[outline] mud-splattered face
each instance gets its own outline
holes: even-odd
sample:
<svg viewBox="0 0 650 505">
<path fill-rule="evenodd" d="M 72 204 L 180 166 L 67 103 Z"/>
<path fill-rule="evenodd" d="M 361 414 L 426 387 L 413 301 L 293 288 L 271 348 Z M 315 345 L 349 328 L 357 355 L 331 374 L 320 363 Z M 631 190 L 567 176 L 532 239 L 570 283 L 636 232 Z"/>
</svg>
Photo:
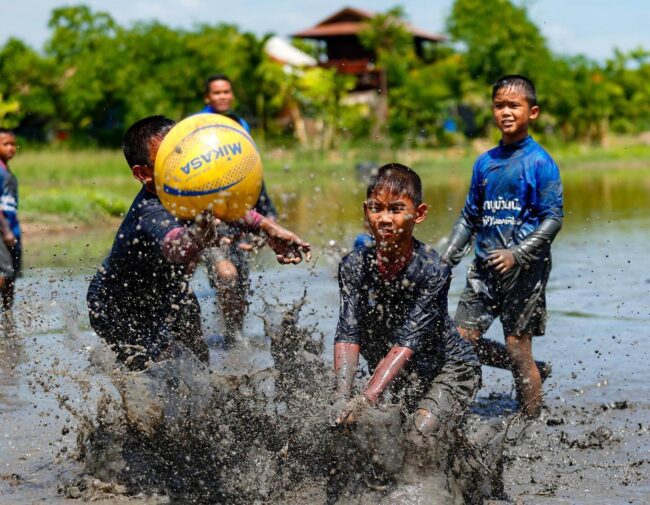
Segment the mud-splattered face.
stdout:
<svg viewBox="0 0 650 505">
<path fill-rule="evenodd" d="M 371 232 L 380 248 L 389 249 L 396 247 L 411 239 L 414 226 L 422 222 L 426 216 L 427 205 L 423 204 L 417 206 L 409 196 L 396 194 L 383 188 L 379 188 L 364 204 L 365 215 Z"/>
<path fill-rule="evenodd" d="M 232 104 L 234 100 L 234 94 L 232 88 L 231 83 L 225 80 L 215 80 L 210 83 L 205 98 L 205 103 L 211 106 L 213 110 L 219 113 L 223 113 L 227 112 L 232 108 Z"/>
<path fill-rule="evenodd" d="M 14 135 L 10 133 L 0 133 L 0 160 L 6 162 L 10 160 L 15 156 L 17 149 L 16 139 Z"/>
</svg>

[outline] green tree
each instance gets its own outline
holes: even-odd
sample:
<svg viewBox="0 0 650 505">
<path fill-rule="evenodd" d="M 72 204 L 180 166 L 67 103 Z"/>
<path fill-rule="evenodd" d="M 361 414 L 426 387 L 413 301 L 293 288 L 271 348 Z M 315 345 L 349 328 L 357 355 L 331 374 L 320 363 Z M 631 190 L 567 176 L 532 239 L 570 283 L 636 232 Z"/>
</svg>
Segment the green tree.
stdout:
<svg viewBox="0 0 650 505">
<path fill-rule="evenodd" d="M 379 73 L 379 87 L 381 94 L 377 114 L 377 118 L 380 125 L 385 125 L 388 119 L 389 109 L 389 88 L 394 85 L 398 86 L 404 82 L 410 65 L 414 59 L 414 49 L 413 36 L 407 29 L 404 18 L 405 14 L 402 7 L 397 6 L 390 9 L 386 12 L 377 14 L 365 23 L 364 27 L 359 33 L 359 38 L 362 45 L 374 53 L 376 67 Z"/>
<path fill-rule="evenodd" d="M 463 44 L 469 70 L 471 77 L 486 83 L 492 83 L 502 75 L 517 73 L 524 74 L 538 80 L 543 77 L 544 72 L 551 60 L 551 54 L 546 41 L 538 27 L 530 20 L 525 6 L 516 6 L 509 0 L 455 0 L 451 13 L 447 21 L 447 28 L 453 39 Z"/>
<path fill-rule="evenodd" d="M 14 128 L 20 124 L 27 127 L 36 127 L 44 124 L 55 115 L 55 104 L 53 94 L 54 70 L 50 61 L 40 55 L 18 39 L 10 38 L 0 50 L 0 95 L 4 96 L 4 124 Z"/>
<path fill-rule="evenodd" d="M 46 44 L 46 52 L 52 59 L 58 70 L 54 93 L 56 102 L 57 112 L 54 122 L 56 128 L 71 131 L 74 140 L 85 141 L 89 136 L 99 137 L 111 130 L 110 125 L 116 120 L 111 116 L 117 108 L 115 100 L 115 91 L 118 84 L 115 80 L 116 72 L 123 64 L 115 40 L 118 30 L 117 25 L 107 13 L 100 12 L 94 13 L 84 5 L 54 9 L 48 25 L 53 31 L 51 37 Z M 116 141 L 109 133 L 109 140 Z"/>
<path fill-rule="evenodd" d="M 2 94 L 0 94 L 0 126 L 6 128 L 14 128 L 17 124 L 16 118 L 12 121 L 10 117 L 7 121 L 6 116 L 11 114 L 15 114 L 19 111 L 20 107 L 19 103 L 15 101 L 4 101 Z"/>
<path fill-rule="evenodd" d="M 354 87 L 354 77 L 338 73 L 333 69 L 314 67 L 300 73 L 297 84 L 298 100 L 306 114 L 314 118 L 318 126 L 319 138 L 316 143 L 322 149 L 330 149 L 336 141 L 342 109 L 341 101 L 344 95 Z"/>
</svg>

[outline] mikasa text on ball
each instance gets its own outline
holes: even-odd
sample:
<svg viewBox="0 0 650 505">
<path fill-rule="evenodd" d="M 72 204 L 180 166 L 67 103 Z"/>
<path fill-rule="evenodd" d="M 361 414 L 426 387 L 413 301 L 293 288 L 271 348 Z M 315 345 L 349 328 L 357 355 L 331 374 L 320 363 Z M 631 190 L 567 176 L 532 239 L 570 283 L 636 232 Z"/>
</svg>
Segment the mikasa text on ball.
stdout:
<svg viewBox="0 0 650 505">
<path fill-rule="evenodd" d="M 223 115 L 206 113 L 191 116 L 181 121 L 172 128 L 162 141 L 156 158 L 154 175 L 157 192 L 162 203 L 172 214 L 182 219 L 191 219 L 203 211 L 211 210 L 215 216 L 226 221 L 233 221 L 243 217 L 256 203 L 262 187 L 262 167 L 260 155 L 253 140 L 239 123 Z"/>
</svg>

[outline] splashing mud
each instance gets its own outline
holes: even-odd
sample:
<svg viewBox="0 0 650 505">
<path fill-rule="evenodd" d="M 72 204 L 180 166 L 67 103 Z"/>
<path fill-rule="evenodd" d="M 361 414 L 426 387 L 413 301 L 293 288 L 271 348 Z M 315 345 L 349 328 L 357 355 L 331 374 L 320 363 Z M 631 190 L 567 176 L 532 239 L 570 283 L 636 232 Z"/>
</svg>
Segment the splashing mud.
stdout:
<svg viewBox="0 0 650 505">
<path fill-rule="evenodd" d="M 505 431 L 484 429 L 471 439 L 459 430 L 431 440 L 409 440 L 403 427 L 409 418 L 399 403 L 368 411 L 353 430 L 332 427 L 329 400 L 332 381 L 330 366 L 323 361 L 323 337 L 310 328 L 300 328 L 298 318 L 305 296 L 279 314 L 267 308 L 263 318 L 274 366 L 252 373 L 225 375 L 206 368 L 189 351 L 183 350 L 175 358 L 152 365 L 143 372 L 110 371 L 115 389 L 106 388 L 99 399 L 95 417 L 85 416 L 68 405 L 64 405 L 82 420 L 78 434 L 78 455 L 88 474 L 61 487 L 61 492 L 71 498 L 95 499 L 106 495 L 133 494 L 166 495 L 175 503 L 286 503 L 393 504 L 428 503 L 433 505 L 475 503 L 501 494 L 502 436 Z M 111 360 L 97 354 L 94 363 L 104 367 Z"/>
<path fill-rule="evenodd" d="M 264 313 L 264 323 L 251 317 L 251 343 L 226 352 L 213 348 L 214 371 L 207 370 L 185 355 L 137 375 L 114 369 L 114 359 L 87 328 L 82 294 L 87 280 L 80 276 L 52 283 L 47 277 L 24 282 L 16 312 L 17 338 L 0 338 L 0 505 L 65 504 L 74 498 L 104 505 L 156 505 L 166 503 L 414 503 L 430 492 L 425 503 L 477 503 L 485 496 L 501 497 L 501 487 L 518 504 L 583 503 L 608 505 L 647 502 L 649 484 L 647 385 L 643 374 L 648 339 L 639 338 L 647 328 L 647 317 L 621 323 L 615 314 L 609 319 L 577 319 L 560 314 L 550 320 L 560 338 L 539 339 L 540 352 L 556 364 L 556 373 L 545 385 L 547 396 L 542 418 L 529 424 L 511 416 L 516 405 L 509 394 L 510 376 L 485 368 L 485 390 L 476 400 L 462 433 L 453 435 L 451 457 L 439 457 L 440 446 L 422 454 L 411 449 L 421 441 L 406 438 L 408 420 L 397 403 L 369 413 L 353 432 L 337 432 L 328 423 L 331 336 L 335 319 L 336 284 L 327 270 L 291 279 L 286 285 L 272 277 L 267 289 L 260 284 L 258 293 L 282 295 L 283 303 L 300 296 L 304 285 L 309 284 L 309 301 L 290 305 L 279 311 L 262 307 L 257 296 L 254 311 Z M 564 290 L 565 304 L 583 309 L 584 291 Z M 625 284 L 638 287 L 637 305 L 628 309 L 642 311 L 647 284 Z M 204 308 L 210 329 L 211 292 L 204 291 Z M 327 337 L 301 326 L 316 322 Z M 491 499 L 484 503 L 514 503 Z"/>
</svg>

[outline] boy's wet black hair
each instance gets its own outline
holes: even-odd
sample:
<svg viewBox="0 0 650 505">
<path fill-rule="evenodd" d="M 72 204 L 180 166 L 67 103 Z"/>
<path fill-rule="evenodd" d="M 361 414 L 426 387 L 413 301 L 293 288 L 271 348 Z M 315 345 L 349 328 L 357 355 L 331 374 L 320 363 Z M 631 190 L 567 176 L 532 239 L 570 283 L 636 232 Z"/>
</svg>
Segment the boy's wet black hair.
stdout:
<svg viewBox="0 0 650 505">
<path fill-rule="evenodd" d="M 8 134 L 14 136 L 15 136 L 15 133 L 10 129 L 5 128 L 1 127 L 0 128 L 0 134 Z"/>
<path fill-rule="evenodd" d="M 420 205 L 423 199 L 421 179 L 417 173 L 407 166 L 397 163 L 389 163 L 378 168 L 376 174 L 371 175 L 367 190 L 367 198 L 370 199 L 377 191 L 386 190 L 392 194 L 397 195 L 404 195 L 410 198 L 414 203 L 416 207 Z"/>
<path fill-rule="evenodd" d="M 142 119 L 133 124 L 127 131 L 124 136 L 122 146 L 125 158 L 131 168 L 137 165 L 150 166 L 151 162 L 149 157 L 150 141 L 155 138 L 162 140 L 169 131 L 177 122 L 161 115 L 154 115 Z"/>
<path fill-rule="evenodd" d="M 510 75 L 506 75 L 498 79 L 493 86 L 492 95 L 493 102 L 499 90 L 506 88 L 513 88 L 523 92 L 525 95 L 528 103 L 531 107 L 537 105 L 537 96 L 535 87 L 531 80 L 524 76 L 515 74 Z"/>
<path fill-rule="evenodd" d="M 215 81 L 221 80 L 226 81 L 232 85 L 232 82 L 229 77 L 224 74 L 214 74 L 210 76 L 206 79 L 206 80 L 204 88 L 204 94 L 207 95 L 210 89 L 210 84 Z"/>
</svg>

